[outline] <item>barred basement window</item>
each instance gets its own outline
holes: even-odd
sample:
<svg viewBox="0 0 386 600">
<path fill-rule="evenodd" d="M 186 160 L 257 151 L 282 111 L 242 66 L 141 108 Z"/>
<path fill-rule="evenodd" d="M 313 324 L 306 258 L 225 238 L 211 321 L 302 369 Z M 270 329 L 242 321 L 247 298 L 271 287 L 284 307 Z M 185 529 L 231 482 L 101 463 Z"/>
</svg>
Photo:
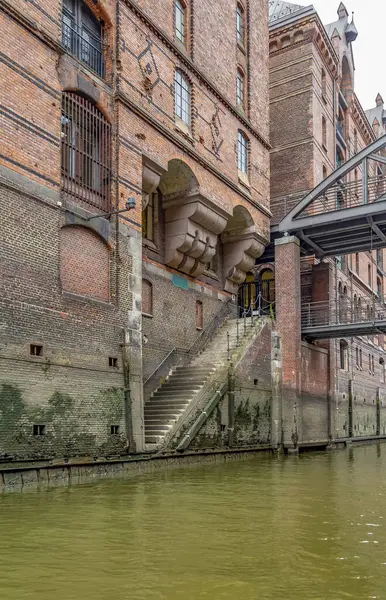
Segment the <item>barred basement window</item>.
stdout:
<svg viewBox="0 0 386 600">
<path fill-rule="evenodd" d="M 180 0 L 175 0 L 175 35 L 178 40 L 185 44 L 186 40 L 186 8 Z"/>
<path fill-rule="evenodd" d="M 241 130 L 238 133 L 238 170 L 245 174 L 248 174 L 248 139 L 245 134 Z"/>
<path fill-rule="evenodd" d="M 84 63 L 99 75 L 103 77 L 105 73 L 105 69 L 102 39 L 103 39 L 102 22 L 100 22 L 83 0 L 63 0 L 62 27 L 62 44 L 66 50 Z"/>
<path fill-rule="evenodd" d="M 36 436 L 41 436 L 45 435 L 46 431 L 46 426 L 41 424 L 34 424 L 33 427 L 33 435 Z"/>
<path fill-rule="evenodd" d="M 181 71 L 177 69 L 175 72 L 175 112 L 176 116 L 180 118 L 186 125 L 190 126 L 191 120 L 191 87 L 190 83 L 185 75 Z"/>
<path fill-rule="evenodd" d="M 72 92 L 64 92 L 62 98 L 62 142 L 61 165 L 61 180 L 63 192 L 85 204 L 86 208 L 90 206 L 107 213 L 110 208 L 111 160 L 111 127 L 103 115 L 91 101 L 84 97 Z"/>
<path fill-rule="evenodd" d="M 109 367 L 118 368 L 118 358 L 114 357 L 109 357 Z"/>
<path fill-rule="evenodd" d="M 118 425 L 111 425 L 110 431 L 111 435 L 119 435 L 120 431 L 120 426 Z"/>
<path fill-rule="evenodd" d="M 43 346 L 41 345 L 31 344 L 30 347 L 30 355 L 35 356 L 43 356 Z"/>
</svg>

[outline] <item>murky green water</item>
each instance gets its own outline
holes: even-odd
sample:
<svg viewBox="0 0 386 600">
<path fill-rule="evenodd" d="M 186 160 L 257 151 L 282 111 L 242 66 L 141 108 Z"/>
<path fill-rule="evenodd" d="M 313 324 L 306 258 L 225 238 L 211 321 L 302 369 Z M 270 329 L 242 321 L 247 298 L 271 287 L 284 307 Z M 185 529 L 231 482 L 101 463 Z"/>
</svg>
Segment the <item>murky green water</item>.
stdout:
<svg viewBox="0 0 386 600">
<path fill-rule="evenodd" d="M 250 600 L 332 600 L 386 598 L 386 444 L 380 447 L 370 446 L 329 454 L 307 454 L 299 458 L 276 459 L 261 455 L 245 462 L 234 462 L 219 466 L 202 466 L 123 481 L 118 480 L 77 487 L 36 492 L 3 494 L 0 498 L 0 600 L 195 600 L 199 599 Z"/>
</svg>

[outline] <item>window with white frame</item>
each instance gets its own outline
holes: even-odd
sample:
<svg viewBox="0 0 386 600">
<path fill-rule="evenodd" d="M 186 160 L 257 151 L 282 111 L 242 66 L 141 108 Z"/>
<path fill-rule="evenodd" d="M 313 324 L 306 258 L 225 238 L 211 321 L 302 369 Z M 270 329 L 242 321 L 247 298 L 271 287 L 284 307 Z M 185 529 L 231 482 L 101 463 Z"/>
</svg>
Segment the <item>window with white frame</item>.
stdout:
<svg viewBox="0 0 386 600">
<path fill-rule="evenodd" d="M 176 116 L 182 120 L 186 125 L 190 126 L 191 122 L 191 87 L 190 83 L 187 78 L 180 70 L 176 70 L 175 75 L 175 112 Z"/>
<path fill-rule="evenodd" d="M 240 45 L 244 46 L 244 13 L 243 8 L 239 5 L 237 5 L 236 19 L 237 37 L 237 41 Z"/>
<path fill-rule="evenodd" d="M 238 131 L 238 170 L 243 173 L 247 175 L 248 173 L 248 139 L 242 131 Z"/>
<path fill-rule="evenodd" d="M 183 3 L 179 0 L 175 0 L 175 35 L 178 40 L 185 44 L 186 40 L 186 9 Z"/>
<path fill-rule="evenodd" d="M 239 69 L 238 68 L 237 75 L 237 105 L 242 107 L 244 106 L 245 86 L 245 80 L 243 72 Z"/>
</svg>

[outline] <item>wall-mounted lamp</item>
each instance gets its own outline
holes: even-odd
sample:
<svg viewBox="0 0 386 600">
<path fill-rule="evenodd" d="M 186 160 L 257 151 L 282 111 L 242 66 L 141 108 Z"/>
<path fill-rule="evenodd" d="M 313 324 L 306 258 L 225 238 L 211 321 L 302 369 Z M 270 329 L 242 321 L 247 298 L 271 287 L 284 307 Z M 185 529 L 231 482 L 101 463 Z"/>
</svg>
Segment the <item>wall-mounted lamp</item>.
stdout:
<svg viewBox="0 0 386 600">
<path fill-rule="evenodd" d="M 136 198 L 134 197 L 129 197 L 126 202 L 126 205 L 124 209 L 113 211 L 106 213 L 94 215 L 90 217 L 87 218 L 86 221 L 89 221 L 96 218 L 103 217 L 107 217 L 113 215 L 119 214 L 125 212 L 127 212 L 136 208 L 137 202 Z"/>
</svg>

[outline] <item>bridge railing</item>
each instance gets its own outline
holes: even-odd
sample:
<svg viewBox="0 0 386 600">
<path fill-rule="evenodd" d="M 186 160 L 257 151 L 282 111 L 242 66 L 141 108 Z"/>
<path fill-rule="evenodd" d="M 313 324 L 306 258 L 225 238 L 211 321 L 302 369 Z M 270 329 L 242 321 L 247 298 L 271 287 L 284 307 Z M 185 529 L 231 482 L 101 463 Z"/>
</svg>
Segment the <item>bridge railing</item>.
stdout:
<svg viewBox="0 0 386 600">
<path fill-rule="evenodd" d="M 353 299 L 344 299 L 305 303 L 302 305 L 301 314 L 301 322 L 302 328 L 318 327 L 332 325 L 340 325 L 358 323 L 365 323 L 386 320 L 386 307 L 382 299 L 373 299 L 367 296 L 362 297 L 356 297 Z"/>
<path fill-rule="evenodd" d="M 371 203 L 385 197 L 386 193 L 386 179 L 383 174 L 367 178 L 367 186 L 364 186 L 361 180 L 346 182 L 343 179 L 338 181 L 322 194 L 316 198 L 304 211 L 302 216 L 310 216 L 318 214 L 331 212 L 354 207 L 366 203 Z"/>
</svg>

